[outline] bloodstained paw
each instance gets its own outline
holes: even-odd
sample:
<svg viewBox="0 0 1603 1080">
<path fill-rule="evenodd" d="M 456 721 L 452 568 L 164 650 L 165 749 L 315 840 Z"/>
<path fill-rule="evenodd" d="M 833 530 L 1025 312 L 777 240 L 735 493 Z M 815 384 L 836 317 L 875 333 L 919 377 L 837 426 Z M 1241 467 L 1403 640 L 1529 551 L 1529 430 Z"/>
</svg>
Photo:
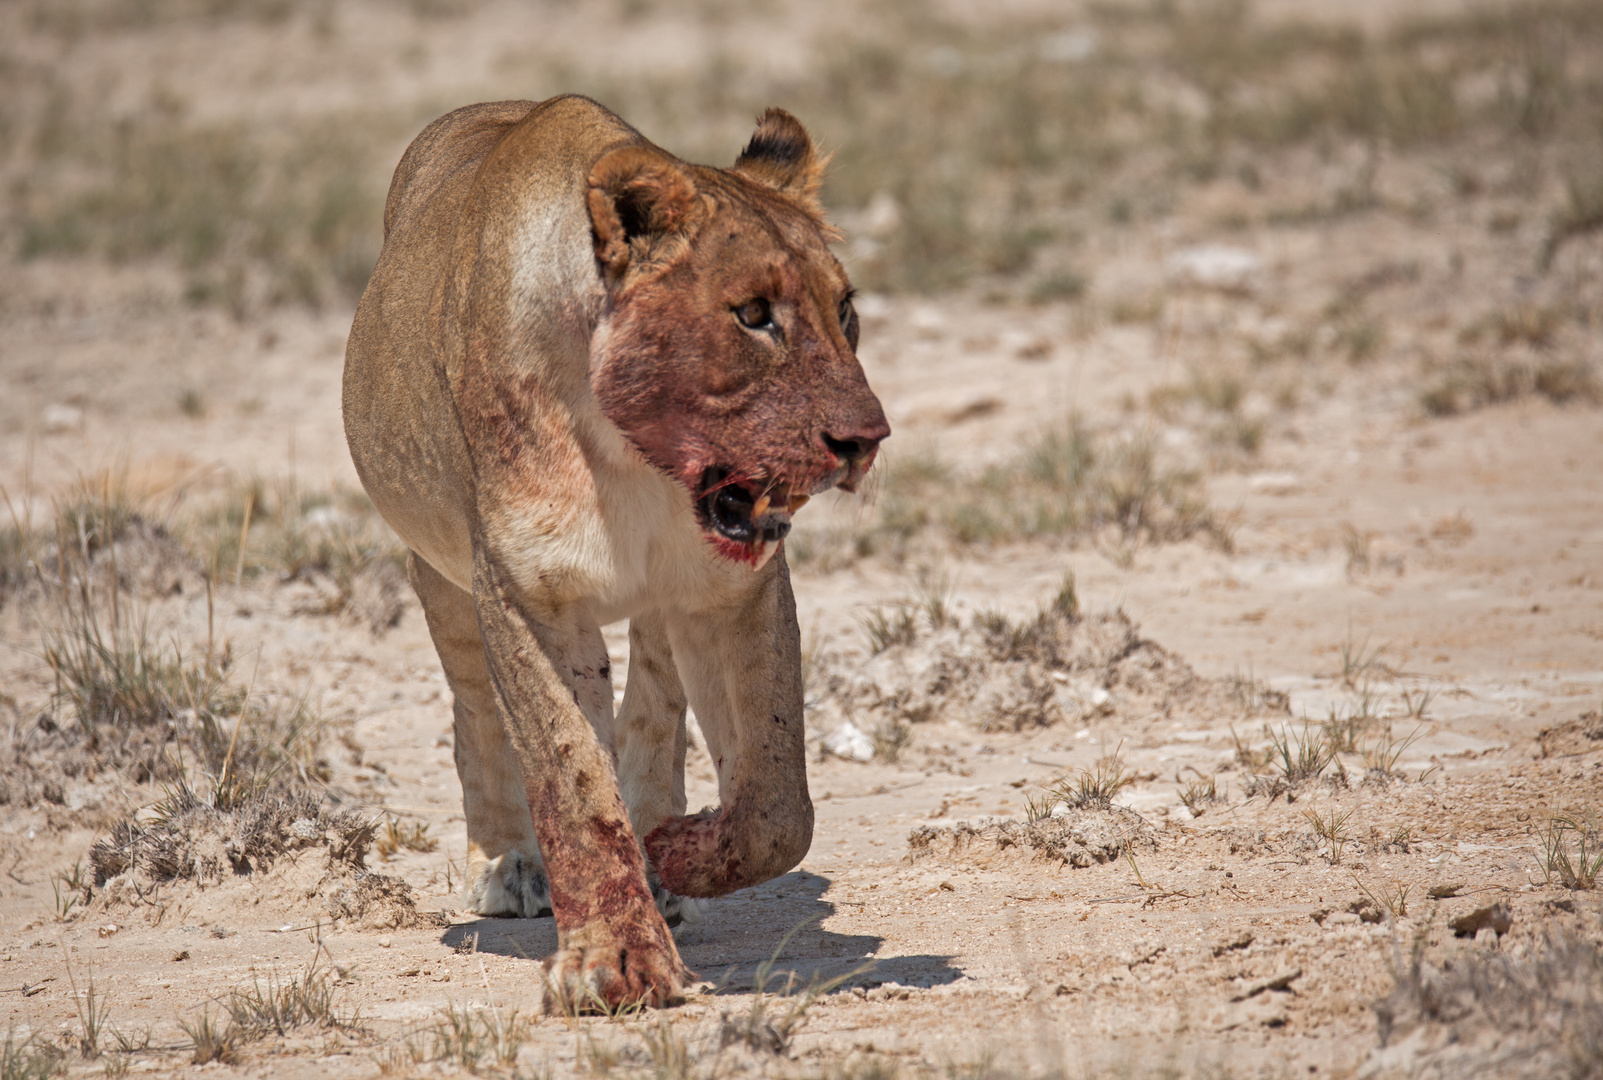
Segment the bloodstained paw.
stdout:
<svg viewBox="0 0 1603 1080">
<path fill-rule="evenodd" d="M 683 1003 L 683 987 L 690 975 L 670 941 L 668 949 L 642 947 L 631 949 L 617 944 L 589 947 L 572 947 L 559 950 L 544 961 L 548 988 L 544 1011 L 550 1014 L 611 1013 L 634 1006 L 661 1007 Z"/>
</svg>

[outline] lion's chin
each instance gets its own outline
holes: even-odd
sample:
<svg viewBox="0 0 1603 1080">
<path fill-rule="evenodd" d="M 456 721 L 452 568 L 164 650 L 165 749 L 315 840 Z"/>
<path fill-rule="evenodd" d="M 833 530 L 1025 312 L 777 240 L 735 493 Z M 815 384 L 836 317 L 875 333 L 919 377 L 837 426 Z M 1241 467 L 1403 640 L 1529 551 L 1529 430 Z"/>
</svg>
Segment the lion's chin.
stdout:
<svg viewBox="0 0 1603 1080">
<path fill-rule="evenodd" d="M 715 534 L 708 534 L 707 538 L 720 556 L 730 561 L 748 566 L 754 570 L 761 569 L 782 545 L 784 541 L 758 541 L 754 543 L 740 544 Z"/>
</svg>

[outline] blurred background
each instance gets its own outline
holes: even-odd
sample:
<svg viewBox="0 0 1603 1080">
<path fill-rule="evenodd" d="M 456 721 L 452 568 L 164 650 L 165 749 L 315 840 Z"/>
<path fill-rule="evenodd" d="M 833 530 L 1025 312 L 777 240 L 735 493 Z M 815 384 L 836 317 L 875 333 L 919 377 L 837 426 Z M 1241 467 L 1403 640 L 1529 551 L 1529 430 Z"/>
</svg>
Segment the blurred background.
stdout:
<svg viewBox="0 0 1603 1080">
<path fill-rule="evenodd" d="M 61 483 L 113 464 L 165 459 L 172 475 L 220 465 L 237 477 L 299 469 L 324 488 L 351 486 L 336 414 L 342 335 L 379 250 L 381 207 L 392 165 L 425 122 L 462 103 L 580 91 L 607 104 L 661 145 L 692 161 L 730 164 L 765 106 L 790 108 L 834 156 L 824 198 L 847 237 L 840 252 L 865 295 L 865 360 L 897 426 L 871 510 L 813 511 L 792 555 L 896 552 L 926 533 L 933 548 L 1094 534 L 1114 523 L 1124 541 L 1225 535 L 1202 487 L 1306 468 L 1285 456 L 1318 428 L 1340 441 L 1360 416 L 1412 424 L 1528 397 L 1568 407 L 1598 401 L 1599 228 L 1603 226 L 1603 6 L 1589 0 L 1472 4 L 1442 0 L 989 2 L 717 0 L 502 3 L 491 0 L 13 0 L 0 10 L 0 315 L 12 331 L 0 346 L 0 458 L 12 485 Z"/>
<path fill-rule="evenodd" d="M 903 293 L 970 288 L 999 303 L 1098 300 L 1101 249 L 1135 228 L 1197 214 L 1221 235 L 1340 219 L 1387 203 L 1423 224 L 1475 207 L 1490 232 L 1539 240 L 1519 269 L 1530 273 L 1603 210 L 1603 6 L 1582 0 L 1475 6 L 1437 0 L 1124 2 L 961 2 L 735 0 L 495 3 L 490 0 L 12 0 L 0 14 L 0 149 L 4 162 L 3 253 L 15 263 L 62 260 L 162 267 L 173 298 L 246 316 L 277 305 L 349 305 L 360 292 L 379 245 L 379 213 L 390 170 L 410 138 L 432 117 L 466 102 L 580 91 L 609 105 L 655 141 L 691 160 L 727 164 L 762 108 L 777 103 L 801 116 L 835 156 L 826 199 L 852 238 L 847 254 L 863 287 Z"/>
</svg>

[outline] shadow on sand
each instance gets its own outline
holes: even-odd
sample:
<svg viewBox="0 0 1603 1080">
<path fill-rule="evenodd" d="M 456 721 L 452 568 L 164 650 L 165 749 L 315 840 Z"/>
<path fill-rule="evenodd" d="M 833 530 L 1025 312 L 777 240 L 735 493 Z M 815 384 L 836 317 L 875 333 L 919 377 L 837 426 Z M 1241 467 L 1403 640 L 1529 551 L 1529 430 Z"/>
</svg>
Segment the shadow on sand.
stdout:
<svg viewBox="0 0 1603 1080">
<path fill-rule="evenodd" d="M 800 988 L 850 975 L 830 993 L 894 983 L 925 988 L 963 979 L 965 973 L 952 965 L 953 956 L 928 954 L 879 956 L 885 940 L 877 935 L 844 935 L 822 928 L 820 923 L 836 909 L 824 896 L 832 883 L 828 877 L 797 871 L 705 904 L 703 922 L 679 926 L 674 933 L 685 963 L 702 978 L 717 984 L 721 992 L 740 993 L 756 989 L 759 967 L 773 958 L 766 989 L 781 993 L 788 983 Z M 442 943 L 457 949 L 476 947 L 477 951 L 537 961 L 557 949 L 556 930 L 552 919 L 480 918 L 450 926 L 441 937 Z"/>
</svg>

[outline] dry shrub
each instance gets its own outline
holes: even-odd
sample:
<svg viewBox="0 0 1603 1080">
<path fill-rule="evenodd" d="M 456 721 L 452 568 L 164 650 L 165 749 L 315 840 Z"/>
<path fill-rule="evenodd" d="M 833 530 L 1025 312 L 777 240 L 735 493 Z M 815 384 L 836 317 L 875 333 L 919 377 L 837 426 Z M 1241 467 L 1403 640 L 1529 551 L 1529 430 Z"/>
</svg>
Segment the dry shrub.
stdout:
<svg viewBox="0 0 1603 1080">
<path fill-rule="evenodd" d="M 990 866 L 1022 856 L 1029 859 L 1051 859 L 1076 868 L 1115 861 L 1137 850 L 1151 852 L 1157 847 L 1151 826 L 1135 812 L 1124 807 L 1086 805 L 1072 808 L 1065 806 L 1051 816 L 1027 823 L 1009 819 L 989 819 L 974 823 L 962 822 L 948 826 L 919 826 L 908 835 L 909 862 L 928 858 Z"/>
<path fill-rule="evenodd" d="M 911 601 L 900 608 L 915 629 L 885 644 L 867 662 L 851 661 L 830 652 L 820 657 L 821 674 L 809 708 L 829 714 L 836 723 L 849 717 L 869 731 L 883 724 L 917 723 L 939 718 L 959 718 L 984 730 L 1021 730 L 1073 719 L 1083 721 L 1110 714 L 1165 714 L 1176 708 L 1234 716 L 1286 712 L 1284 696 L 1271 693 L 1242 694 L 1239 685 L 1199 677 L 1183 660 L 1143 637 L 1123 611 L 1081 615 L 1071 581 L 1066 582 L 1052 602 L 1030 617 L 1017 622 L 997 612 L 979 612 L 966 624 L 948 616 L 938 623 L 926 613 L 921 621 Z"/>
<path fill-rule="evenodd" d="M 1584 359 L 1541 356 L 1528 360 L 1484 356 L 1459 360 L 1432 380 L 1420 394 L 1420 405 L 1430 416 L 1449 416 L 1538 394 L 1557 404 L 1598 401 L 1603 396 L 1603 389 L 1591 364 Z"/>
<path fill-rule="evenodd" d="M 295 901 L 320 907 L 320 916 L 376 929 L 438 925 L 439 917 L 418 911 L 411 889 L 402 879 L 369 871 L 364 863 L 379 826 L 357 810 L 340 808 L 308 793 L 258 794 L 227 809 L 207 801 L 180 784 L 149 815 L 115 825 L 110 836 L 96 843 L 90 853 L 94 885 L 107 905 L 157 903 L 163 886 L 188 884 L 203 891 L 251 874 L 259 890 L 286 874 L 295 876 L 286 886 Z"/>
</svg>

